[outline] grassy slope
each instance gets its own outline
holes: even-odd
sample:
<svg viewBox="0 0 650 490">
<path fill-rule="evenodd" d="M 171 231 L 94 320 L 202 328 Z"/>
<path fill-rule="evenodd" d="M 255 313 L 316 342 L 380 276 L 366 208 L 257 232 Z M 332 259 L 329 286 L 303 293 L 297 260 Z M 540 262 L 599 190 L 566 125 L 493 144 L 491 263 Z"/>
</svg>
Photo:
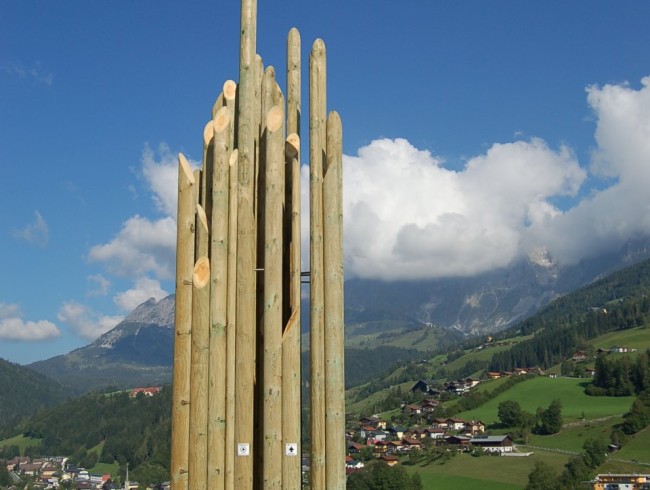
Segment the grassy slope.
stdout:
<svg viewBox="0 0 650 490">
<path fill-rule="evenodd" d="M 650 345 L 650 328 L 646 327 L 640 327 L 627 330 L 612 332 L 592 340 L 588 343 L 595 348 L 603 348 L 608 349 L 613 346 L 624 346 L 630 348 L 634 348 L 640 351 L 647 349 Z"/>
<path fill-rule="evenodd" d="M 554 467 L 559 473 L 568 459 L 567 454 L 540 452 L 527 457 L 506 457 L 490 456 L 474 457 L 467 454 L 459 454 L 443 465 L 435 464 L 424 466 L 406 466 L 408 471 L 421 473 L 423 488 L 435 488 L 439 490 L 455 490 L 461 488 L 465 489 L 498 490 L 523 489 L 527 483 L 527 477 L 532 470 L 536 461 L 543 461 Z"/>
<path fill-rule="evenodd" d="M 574 420 L 580 420 L 584 416 L 587 420 L 615 415 L 621 415 L 628 411 L 634 397 L 590 397 L 583 393 L 586 380 L 573 378 L 559 378 L 537 377 L 518 384 L 506 392 L 501 394 L 480 407 L 458 414 L 459 418 L 481 420 L 487 424 L 498 422 L 497 411 L 498 404 L 505 400 L 513 400 L 518 401 L 523 409 L 534 414 L 538 407 L 546 408 L 553 399 L 559 399 L 562 404 L 562 412 L 565 423 Z"/>
<path fill-rule="evenodd" d="M 650 464 L 650 428 L 648 427 L 637 434 L 619 451 L 612 457 L 619 459 L 634 460 Z M 646 467 L 645 473 L 650 473 L 650 467 Z"/>
<path fill-rule="evenodd" d="M 40 445 L 41 439 L 26 437 L 21 434 L 7 439 L 0 440 L 0 447 L 18 445 L 22 455 L 26 447 Z"/>
</svg>

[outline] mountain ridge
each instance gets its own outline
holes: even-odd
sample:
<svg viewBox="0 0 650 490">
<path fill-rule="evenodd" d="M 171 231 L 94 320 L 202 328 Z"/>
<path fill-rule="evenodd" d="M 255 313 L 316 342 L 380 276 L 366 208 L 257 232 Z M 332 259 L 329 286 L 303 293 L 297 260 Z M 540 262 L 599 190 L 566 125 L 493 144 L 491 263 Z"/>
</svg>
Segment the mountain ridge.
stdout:
<svg viewBox="0 0 650 490">
<path fill-rule="evenodd" d="M 507 328 L 528 317 L 557 298 L 606 275 L 650 256 L 650 238 L 629 243 L 617 252 L 591 259 L 569 267 L 559 266 L 544 250 L 514 265 L 474 277 L 424 281 L 386 283 L 379 281 L 352 279 L 345 282 L 345 305 L 346 345 L 364 348 L 389 345 L 400 346 L 399 335 L 412 335 L 400 345 L 430 352 L 432 345 L 417 340 L 426 337 L 436 342 L 425 327 L 430 326 L 460 332 L 466 336 L 493 333 Z M 170 295 L 158 301 L 151 298 L 140 305 L 113 329 L 107 332 L 90 344 L 64 355 L 30 364 L 30 368 L 52 377 L 69 388 L 82 392 L 109 385 L 122 388 L 171 382 L 174 330 L 174 296 Z M 366 343 L 369 328 L 360 328 L 374 323 L 386 325 L 372 336 L 372 342 Z M 426 329 L 414 335 L 418 328 Z"/>
</svg>

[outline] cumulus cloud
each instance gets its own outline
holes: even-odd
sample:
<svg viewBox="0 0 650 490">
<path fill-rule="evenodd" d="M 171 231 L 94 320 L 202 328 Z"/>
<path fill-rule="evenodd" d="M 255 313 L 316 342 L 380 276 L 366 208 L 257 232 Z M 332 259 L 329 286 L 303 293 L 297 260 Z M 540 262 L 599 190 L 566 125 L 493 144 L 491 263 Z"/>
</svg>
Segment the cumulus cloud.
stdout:
<svg viewBox="0 0 650 490">
<path fill-rule="evenodd" d="M 357 156 L 344 156 L 344 200 L 346 275 L 389 280 L 468 276 L 505 266 L 525 256 L 546 251 L 558 262 L 568 264 L 621 247 L 627 240 L 650 236 L 650 201 L 647 190 L 650 186 L 650 77 L 642 79 L 640 90 L 625 84 L 588 87 L 586 96 L 596 119 L 595 149 L 588 169 L 581 165 L 568 147 L 551 148 L 541 139 L 491 145 L 485 154 L 470 158 L 461 171 L 448 170 L 441 159 L 400 139 L 375 141 L 360 150 Z M 577 197 L 577 204 L 570 209 L 560 209 L 553 203 L 563 196 Z M 599 190 L 584 189 L 588 175 L 602 183 Z M 308 185 L 307 172 L 303 170 L 303 186 Z"/>
<path fill-rule="evenodd" d="M 384 279 L 416 279 L 475 274 L 506 265 L 522 254 L 522 237 L 528 227 L 537 222 L 560 212 L 550 201 L 560 195 L 574 195 L 587 175 L 567 148 L 554 150 L 538 139 L 493 145 L 485 154 L 469 160 L 461 172 L 445 168 L 441 159 L 414 147 L 404 139 L 381 139 L 361 149 L 356 157 L 344 157 L 344 228 L 347 275 Z"/>
<path fill-rule="evenodd" d="M 168 296 L 168 292 L 161 288 L 160 282 L 146 277 L 137 279 L 133 288 L 116 294 L 113 301 L 124 311 L 129 312 L 133 310 L 138 306 L 147 300 L 152 297 L 158 301 Z"/>
<path fill-rule="evenodd" d="M 598 86 L 592 86 L 587 89 L 588 101 L 594 112 L 597 123 L 595 134 L 597 146 L 593 153 L 590 168 L 594 175 L 607 177 L 612 183 L 604 189 L 589 195 L 573 208 L 551 219 L 540 220 L 531 230 L 530 241 L 544 243 L 560 261 L 571 263 L 593 255 L 618 248 L 630 239 L 650 236 L 650 200 L 648 192 L 650 185 L 650 76 L 641 80 L 641 87 L 637 90 L 626 84 Z"/>
<path fill-rule="evenodd" d="M 55 324 L 46 320 L 34 321 L 24 320 L 22 313 L 18 305 L 0 303 L 0 339 L 7 340 L 30 342 L 52 339 L 60 336 L 61 332 Z"/>
<path fill-rule="evenodd" d="M 176 233 L 176 223 L 174 218 L 168 217 L 157 220 L 152 220 L 136 215 L 126 221 L 117 235 L 108 243 L 92 247 L 89 253 L 89 260 L 104 263 L 110 272 L 119 276 L 136 278 L 151 273 L 159 278 L 168 279 L 173 277 L 175 255 Z"/>
<path fill-rule="evenodd" d="M 158 150 L 159 159 L 156 159 L 156 155 L 147 145 L 143 151 L 141 162 L 142 166 L 142 174 L 146 180 L 152 193 L 152 199 L 160 211 L 166 216 L 175 217 L 177 212 L 177 190 L 178 168 L 178 156 L 172 153 L 166 144 L 160 144 Z"/>
<path fill-rule="evenodd" d="M 23 228 L 18 230 L 14 230 L 12 234 L 16 238 L 20 239 L 30 244 L 45 247 L 49 240 L 49 226 L 39 211 L 35 211 L 34 216 L 34 221 L 28 224 Z"/>
<path fill-rule="evenodd" d="M 98 314 L 86 306 L 76 302 L 72 301 L 63 304 L 58 313 L 57 318 L 71 327 L 74 332 L 85 339 L 92 340 L 116 326 L 123 318 L 122 316 L 106 316 Z"/>
</svg>

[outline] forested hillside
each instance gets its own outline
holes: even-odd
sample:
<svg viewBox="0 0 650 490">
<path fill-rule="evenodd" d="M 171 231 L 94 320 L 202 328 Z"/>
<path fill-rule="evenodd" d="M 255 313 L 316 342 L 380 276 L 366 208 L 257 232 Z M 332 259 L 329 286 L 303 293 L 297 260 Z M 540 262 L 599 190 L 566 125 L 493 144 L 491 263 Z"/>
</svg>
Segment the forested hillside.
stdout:
<svg viewBox="0 0 650 490">
<path fill-rule="evenodd" d="M 56 382 L 28 368 L 0 359 L 0 439 L 13 434 L 17 425 L 26 418 L 44 408 L 53 406 L 63 401 L 65 395 L 62 387 Z"/>
<path fill-rule="evenodd" d="M 650 261 L 646 261 L 615 273 L 573 293 L 567 295 L 550 304 L 539 313 L 498 336 L 498 338 L 506 338 L 516 333 L 523 335 L 535 334 L 531 339 L 516 345 L 511 349 L 494 355 L 488 369 L 492 371 L 509 371 L 517 367 L 528 367 L 537 366 L 546 368 L 560 363 L 572 355 L 575 350 L 583 348 L 588 340 L 609 332 L 648 325 L 650 317 Z"/>
<path fill-rule="evenodd" d="M 97 462 L 112 463 L 116 461 L 123 467 L 128 461 L 134 479 L 141 475 L 143 481 L 163 481 L 168 479 L 169 470 L 171 421 L 171 386 L 166 386 L 156 396 L 148 397 L 141 394 L 132 399 L 127 392 L 111 394 L 93 394 L 69 401 L 57 407 L 36 415 L 21 428 L 25 436 L 41 439 L 41 446 L 33 449 L 35 455 L 66 455 L 71 457 L 71 462 L 91 469 Z"/>
</svg>

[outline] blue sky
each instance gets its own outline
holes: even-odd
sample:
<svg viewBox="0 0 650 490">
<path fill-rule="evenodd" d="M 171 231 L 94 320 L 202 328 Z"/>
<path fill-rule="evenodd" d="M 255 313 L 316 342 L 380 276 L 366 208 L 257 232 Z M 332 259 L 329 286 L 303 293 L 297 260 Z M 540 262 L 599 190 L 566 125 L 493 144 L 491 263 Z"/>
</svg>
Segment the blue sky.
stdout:
<svg viewBox="0 0 650 490">
<path fill-rule="evenodd" d="M 286 33 L 294 26 L 301 30 L 304 68 L 313 40 L 324 38 L 328 55 L 328 107 L 340 112 L 344 125 L 346 274 L 387 280 L 476 274 L 526 257 L 567 264 L 650 233 L 650 126 L 649 1 L 503 1 L 415 2 L 330 0 L 326 2 L 258 0 L 258 50 L 267 64 L 284 73 Z M 0 325 L 0 357 L 24 364 L 82 347 L 115 324 L 141 301 L 173 292 L 174 225 L 176 156 L 179 151 L 195 162 L 200 158 L 202 131 L 224 80 L 238 78 L 239 2 L 68 1 L 62 2 L 0 0 Z M 307 87 L 303 87 L 305 121 L 307 114 Z"/>
</svg>

